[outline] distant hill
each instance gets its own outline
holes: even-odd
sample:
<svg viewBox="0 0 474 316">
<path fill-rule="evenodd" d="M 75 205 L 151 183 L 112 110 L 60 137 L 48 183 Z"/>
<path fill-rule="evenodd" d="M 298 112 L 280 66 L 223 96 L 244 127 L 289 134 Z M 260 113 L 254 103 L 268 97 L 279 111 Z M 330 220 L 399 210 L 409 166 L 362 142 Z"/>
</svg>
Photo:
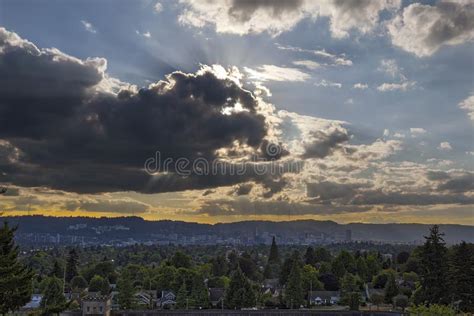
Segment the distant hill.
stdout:
<svg viewBox="0 0 474 316">
<path fill-rule="evenodd" d="M 152 242 L 156 240 L 169 240 L 178 243 L 182 240 L 200 243 L 196 236 L 200 236 L 210 244 L 214 239 L 233 238 L 243 240 L 251 239 L 257 236 L 267 236 L 277 235 L 282 240 L 289 240 L 293 242 L 307 238 L 318 238 L 322 236 L 342 241 L 347 231 L 351 230 L 352 240 L 357 240 L 392 243 L 397 242 L 408 243 L 421 242 L 428 231 L 430 225 L 418 224 L 364 224 L 360 223 L 340 224 L 330 221 L 301 220 L 280 222 L 264 221 L 248 221 L 229 223 L 220 223 L 212 225 L 179 221 L 148 221 L 138 217 L 101 218 L 79 217 L 18 216 L 13 217 L 2 217 L 12 225 L 18 225 L 18 233 L 26 240 L 35 241 L 46 236 L 59 236 L 58 239 L 73 238 L 70 240 L 94 240 L 98 242 L 105 242 L 130 240 L 138 242 Z M 446 243 L 457 243 L 461 241 L 474 242 L 474 226 L 454 225 L 439 225 L 441 230 L 445 235 Z"/>
</svg>

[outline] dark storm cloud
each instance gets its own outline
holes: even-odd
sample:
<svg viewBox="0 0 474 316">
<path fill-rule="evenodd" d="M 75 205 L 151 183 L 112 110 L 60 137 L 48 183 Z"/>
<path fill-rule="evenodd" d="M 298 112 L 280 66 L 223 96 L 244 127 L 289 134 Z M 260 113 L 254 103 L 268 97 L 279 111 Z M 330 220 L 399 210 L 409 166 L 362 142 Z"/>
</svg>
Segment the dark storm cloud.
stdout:
<svg viewBox="0 0 474 316">
<path fill-rule="evenodd" d="M 450 177 L 448 173 L 443 171 L 428 171 L 426 175 L 428 177 L 426 178 L 433 181 L 444 180 L 449 179 Z"/>
<path fill-rule="evenodd" d="M 64 208 L 70 211 L 75 211 L 79 210 L 89 212 L 103 212 L 124 213 L 128 214 L 133 213 L 146 213 L 149 209 L 149 205 L 135 201 L 119 200 L 79 200 L 77 201 L 72 201 L 65 203 Z"/>
<path fill-rule="evenodd" d="M 361 206 L 341 206 L 301 203 L 294 203 L 286 201 L 277 201 L 259 200 L 253 201 L 246 198 L 238 198 L 240 199 L 228 200 L 217 200 L 207 201 L 199 210 L 192 212 L 185 212 L 188 214 L 206 214 L 212 216 L 229 216 L 251 215 L 255 214 L 262 215 L 274 215 L 278 216 L 301 215 L 312 215 L 339 214 L 353 212 L 364 212 L 369 210 L 369 207 Z"/>
<path fill-rule="evenodd" d="M 474 197 L 470 197 L 462 194 L 446 194 L 446 195 L 422 193 L 387 192 L 383 192 L 382 190 L 370 190 L 368 191 L 359 192 L 350 202 L 350 204 L 359 205 L 382 205 L 386 204 L 395 205 L 423 205 L 446 204 L 474 204 Z"/>
<path fill-rule="evenodd" d="M 429 35 L 426 37 L 425 41 L 427 45 L 436 47 L 459 37 L 474 31 L 474 5 L 472 4 L 465 5 L 453 2 L 439 2 L 436 7 L 440 16 L 432 26 L 429 31 Z"/>
<path fill-rule="evenodd" d="M 474 192 L 474 173 L 470 172 L 465 172 L 453 171 L 449 172 L 439 171 L 428 171 L 426 174 L 427 179 L 434 181 L 438 183 L 437 187 L 438 191 L 445 191 L 455 193 L 465 193 Z"/>
<path fill-rule="evenodd" d="M 256 101 L 251 93 L 243 89 L 230 79 L 219 79 L 210 71 L 202 71 L 197 74 L 173 73 L 167 76 L 165 80 L 138 91 L 120 85 L 105 75 L 106 60 L 100 59 L 79 60 L 55 50 L 40 50 L 30 43 L 21 39 L 15 34 L 0 28 L 0 154 L 1 181 L 23 186 L 43 186 L 68 191 L 96 193 L 97 192 L 130 190 L 150 193 L 209 187 L 236 183 L 254 178 L 266 178 L 253 172 L 234 177 L 223 175 L 193 177 L 185 179 L 172 173 L 151 176 L 142 169 L 147 158 L 154 157 L 160 162 L 167 158 L 185 158 L 191 160 L 198 158 L 214 159 L 216 149 L 230 147 L 237 142 L 251 146 L 258 150 L 266 133 L 265 118 L 256 113 Z M 239 102 L 246 111 L 223 114 L 224 109 L 234 106 Z M 104 91 L 103 86 L 121 87 L 122 91 L 117 94 Z"/>
<path fill-rule="evenodd" d="M 474 192 L 474 173 L 467 172 L 457 176 L 453 176 L 446 182 L 439 185 L 437 189 L 444 191 L 448 191 L 457 193 L 470 192 Z"/>
<path fill-rule="evenodd" d="M 315 140 L 311 143 L 306 145 L 304 154 L 301 156 L 304 158 L 323 158 L 331 154 L 336 150 L 342 148 L 341 145 L 349 140 L 350 138 L 346 131 L 337 129 L 330 132 L 318 131 L 313 133 Z"/>
<path fill-rule="evenodd" d="M 350 198 L 356 193 L 357 189 L 366 187 L 368 186 L 363 184 L 349 183 L 338 183 L 327 181 L 323 181 L 318 183 L 307 183 L 307 197 L 317 198 L 322 201 L 329 201 L 334 199 L 345 198 Z"/>
<path fill-rule="evenodd" d="M 231 5 L 228 10 L 228 14 L 238 21 L 243 22 L 249 21 L 257 10 L 263 9 L 270 13 L 272 17 L 278 18 L 283 17 L 286 13 L 296 11 L 303 5 L 303 0 L 284 1 L 266 0 L 233 0 Z"/>
<path fill-rule="evenodd" d="M 470 204 L 474 203 L 474 197 L 465 195 L 460 193 L 467 192 L 473 188 L 469 189 L 469 185 L 468 181 L 473 181 L 466 176 L 457 178 L 455 183 L 451 183 L 452 179 L 442 185 L 450 188 L 443 188 L 443 190 L 453 192 L 446 194 L 441 194 L 439 192 L 418 192 L 415 188 L 413 192 L 384 191 L 380 189 L 371 189 L 373 185 L 362 183 L 339 183 L 327 181 L 323 181 L 318 183 L 307 183 L 307 197 L 316 199 L 314 201 L 322 203 L 335 203 L 347 205 L 423 205 L 446 204 Z M 432 171 L 429 175 L 436 178 L 441 176 Z"/>
</svg>

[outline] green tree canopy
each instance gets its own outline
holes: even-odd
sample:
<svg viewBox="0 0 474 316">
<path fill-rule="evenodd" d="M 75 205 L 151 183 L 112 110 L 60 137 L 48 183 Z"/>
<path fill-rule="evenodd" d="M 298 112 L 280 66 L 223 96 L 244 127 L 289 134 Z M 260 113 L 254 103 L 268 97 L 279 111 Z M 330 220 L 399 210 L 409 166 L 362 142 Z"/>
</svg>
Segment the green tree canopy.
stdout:
<svg viewBox="0 0 474 316">
<path fill-rule="evenodd" d="M 392 303 L 393 299 L 399 292 L 399 291 L 395 278 L 395 273 L 389 273 L 388 275 L 388 279 L 385 286 L 385 303 Z"/>
<path fill-rule="evenodd" d="M 445 285 L 448 284 L 448 264 L 447 249 L 443 237 L 444 233 L 439 232 L 439 226 L 435 225 L 430 228 L 430 235 L 425 237 L 425 242 L 421 250 L 421 267 L 422 267 L 420 275 L 421 283 L 421 295 L 423 300 L 431 304 L 444 303 L 448 302 L 448 291 L 446 291 Z"/>
<path fill-rule="evenodd" d="M 464 240 L 460 245 L 454 247 L 452 257 L 450 261 L 449 277 L 451 298 L 455 302 L 459 302 L 459 307 L 462 311 L 467 312 L 474 313 L 474 257 L 473 244 L 468 245 Z"/>
<path fill-rule="evenodd" d="M 181 251 L 176 251 L 172 257 L 170 262 L 171 262 L 172 265 L 177 268 L 191 268 L 192 264 L 192 262 L 191 257 L 185 254 Z"/>
<path fill-rule="evenodd" d="M 301 267 L 299 262 L 295 260 L 292 267 L 288 280 L 285 292 L 285 297 L 284 297 L 286 305 L 290 308 L 297 308 L 304 303 L 304 299 L 305 293 L 303 292 L 302 279 L 302 274 Z"/>
<path fill-rule="evenodd" d="M 41 302 L 41 306 L 44 315 L 50 315 L 54 313 L 59 313 L 67 308 L 67 304 L 66 299 L 63 293 L 63 282 L 58 278 L 53 276 L 53 277 L 48 278 L 45 289 L 43 298 Z"/>
<path fill-rule="evenodd" d="M 78 256 L 76 251 L 73 247 L 69 252 L 66 265 L 66 273 L 65 278 L 66 276 L 66 282 L 71 282 L 71 281 L 74 277 L 78 275 Z"/>
<path fill-rule="evenodd" d="M 14 242 L 14 233 L 17 228 L 10 228 L 8 223 L 4 222 L 3 226 L 0 230 L 0 314 L 4 314 L 16 311 L 30 300 L 32 291 L 32 286 L 33 272 L 18 261 L 18 248 Z"/>
<path fill-rule="evenodd" d="M 232 274 L 230 283 L 228 288 L 226 292 L 225 300 L 225 304 L 228 308 L 233 309 L 247 308 L 255 306 L 256 302 L 256 296 L 251 284 L 242 272 L 239 266 Z"/>
<path fill-rule="evenodd" d="M 134 298 L 135 293 L 135 289 L 133 285 L 133 280 L 129 271 L 123 271 L 118 279 L 117 286 L 118 292 L 118 302 L 121 309 L 126 310 L 130 310 L 134 308 L 136 304 Z"/>
<path fill-rule="evenodd" d="M 99 275 L 95 275 L 91 280 L 89 283 L 89 291 L 92 292 L 99 292 L 103 295 L 105 295 L 109 294 L 110 289 L 110 285 L 107 279 Z"/>
<path fill-rule="evenodd" d="M 86 288 L 87 288 L 88 284 L 86 280 L 81 276 L 77 275 L 79 276 L 75 276 L 70 282 L 70 285 L 73 290 L 82 290 Z"/>
</svg>

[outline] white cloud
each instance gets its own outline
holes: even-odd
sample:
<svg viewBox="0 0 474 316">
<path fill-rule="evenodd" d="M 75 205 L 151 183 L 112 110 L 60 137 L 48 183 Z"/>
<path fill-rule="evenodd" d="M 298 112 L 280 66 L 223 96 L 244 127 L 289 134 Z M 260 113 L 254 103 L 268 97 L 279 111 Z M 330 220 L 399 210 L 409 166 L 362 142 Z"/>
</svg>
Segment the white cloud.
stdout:
<svg viewBox="0 0 474 316">
<path fill-rule="evenodd" d="M 382 0 L 378 1 L 365 0 L 361 1 L 327 1 L 320 5 L 320 10 L 319 14 L 322 16 L 328 16 L 330 20 L 330 28 L 332 36 L 336 38 L 340 38 L 347 37 L 350 30 L 355 29 L 364 34 L 372 31 L 377 25 L 379 21 L 379 16 L 380 12 L 385 10 L 394 11 L 400 7 L 401 1 L 397 0 Z M 319 3 L 319 1 L 307 0 L 310 2 Z"/>
<path fill-rule="evenodd" d="M 405 138 L 406 136 L 405 134 L 398 132 L 396 132 L 393 136 L 396 138 Z"/>
<path fill-rule="evenodd" d="M 351 98 L 348 99 L 343 103 L 348 104 L 354 104 L 354 100 Z"/>
<path fill-rule="evenodd" d="M 290 51 L 298 53 L 303 53 L 312 54 L 323 59 L 328 61 L 323 65 L 332 66 L 352 66 L 353 62 L 349 59 L 348 60 L 344 54 L 338 55 L 330 53 L 323 49 L 321 50 L 304 49 L 304 48 L 286 45 L 276 44 L 278 49 Z"/>
<path fill-rule="evenodd" d="M 425 134 L 428 132 L 425 129 L 421 128 L 410 128 L 410 132 L 412 136 L 413 137 L 417 137 L 421 135 Z"/>
<path fill-rule="evenodd" d="M 368 84 L 364 83 L 357 83 L 353 85 L 354 90 L 355 89 L 359 89 L 363 90 L 368 88 Z"/>
<path fill-rule="evenodd" d="M 163 5 L 159 2 L 157 2 L 154 6 L 154 11 L 157 13 L 162 12 L 163 8 Z"/>
<path fill-rule="evenodd" d="M 307 68 L 311 70 L 314 70 L 321 67 L 322 66 L 318 63 L 311 60 L 296 60 L 298 61 L 293 61 L 293 64 L 298 66 L 302 66 Z"/>
<path fill-rule="evenodd" d="M 307 81 L 310 77 L 310 75 L 295 68 L 291 68 L 281 67 L 273 65 L 262 65 L 255 69 L 244 67 L 244 69 L 249 75 L 250 79 L 262 82 L 267 81 L 276 81 L 297 82 Z"/>
<path fill-rule="evenodd" d="M 406 91 L 416 86 L 416 81 L 403 81 L 405 82 L 397 83 L 384 83 L 378 86 L 377 90 L 384 92 L 389 91 L 395 91 L 397 90 L 402 91 Z"/>
<path fill-rule="evenodd" d="M 82 25 L 84 26 L 85 30 L 91 33 L 97 33 L 97 31 L 91 23 L 85 20 L 81 20 Z"/>
<path fill-rule="evenodd" d="M 378 24 L 380 11 L 399 9 L 400 0 L 360 1 L 344 1 L 328 0 L 320 1 L 306 0 L 284 1 L 240 1 L 224 0 L 218 1 L 182 0 L 183 10 L 179 17 L 179 22 L 185 25 L 202 28 L 208 25 L 213 26 L 218 33 L 228 33 L 242 35 L 251 33 L 255 34 L 266 32 L 273 36 L 276 36 L 295 27 L 302 19 L 309 18 L 328 17 L 330 22 L 330 30 L 333 37 L 340 38 L 348 36 L 348 32 L 353 29 L 363 33 L 367 33 L 373 30 Z"/>
<path fill-rule="evenodd" d="M 438 149 L 444 151 L 448 151 L 452 150 L 452 148 L 449 142 L 441 142 L 437 148 Z"/>
<path fill-rule="evenodd" d="M 378 70 L 384 72 L 388 74 L 393 78 L 400 78 L 400 80 L 405 81 L 407 78 L 402 74 L 402 70 L 398 65 L 395 59 L 382 59 L 378 68 Z"/>
<path fill-rule="evenodd" d="M 315 83 L 315 86 L 322 87 L 328 87 L 341 88 L 342 86 L 342 84 L 337 82 L 333 82 L 328 80 L 323 79 L 319 82 Z"/>
<path fill-rule="evenodd" d="M 389 129 L 384 129 L 383 134 L 384 137 L 388 137 L 390 134 L 390 133 Z"/>
<path fill-rule="evenodd" d="M 390 22 L 387 26 L 393 44 L 408 52 L 412 53 L 420 57 L 429 56 L 445 45 L 458 45 L 474 39 L 474 2 L 470 1 L 440 1 L 434 6 L 414 3 L 404 8 L 399 15 Z"/>
<path fill-rule="evenodd" d="M 136 34 L 140 36 L 142 36 L 146 38 L 150 38 L 151 37 L 151 33 L 148 31 L 141 33 L 140 31 L 136 30 Z"/>
<path fill-rule="evenodd" d="M 467 111 L 468 115 L 473 122 L 474 120 L 474 95 L 469 96 L 469 97 L 462 101 L 458 104 L 460 108 L 466 111 Z"/>
</svg>

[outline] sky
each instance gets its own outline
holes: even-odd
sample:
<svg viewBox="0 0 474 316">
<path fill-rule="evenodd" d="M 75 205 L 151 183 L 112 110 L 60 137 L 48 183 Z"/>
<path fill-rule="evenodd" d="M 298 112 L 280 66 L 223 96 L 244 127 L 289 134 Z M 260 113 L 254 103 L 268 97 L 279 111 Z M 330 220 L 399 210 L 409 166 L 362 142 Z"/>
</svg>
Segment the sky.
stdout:
<svg viewBox="0 0 474 316">
<path fill-rule="evenodd" d="M 0 183 L 9 190 L 0 197 L 0 208 L 4 215 L 99 216 L 139 216 L 150 220 L 169 219 L 210 223 L 260 219 L 279 220 L 309 219 L 375 223 L 450 223 L 474 225 L 474 4 L 470 1 L 369 1 L 311 0 L 133 1 L 0 1 Z"/>
</svg>

